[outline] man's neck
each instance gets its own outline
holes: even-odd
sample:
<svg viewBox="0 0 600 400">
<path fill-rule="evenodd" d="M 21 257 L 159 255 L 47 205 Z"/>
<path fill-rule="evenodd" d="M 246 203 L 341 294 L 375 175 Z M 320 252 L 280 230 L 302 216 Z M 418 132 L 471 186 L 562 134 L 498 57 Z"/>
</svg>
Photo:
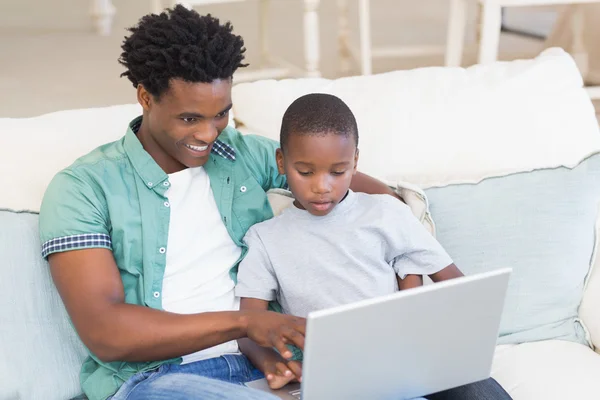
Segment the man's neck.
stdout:
<svg viewBox="0 0 600 400">
<path fill-rule="evenodd" d="M 187 167 L 179 162 L 168 154 L 152 136 L 145 118 L 143 118 L 140 126 L 136 134 L 138 139 L 142 145 L 142 146 L 166 174 L 171 174 L 187 168 Z"/>
</svg>

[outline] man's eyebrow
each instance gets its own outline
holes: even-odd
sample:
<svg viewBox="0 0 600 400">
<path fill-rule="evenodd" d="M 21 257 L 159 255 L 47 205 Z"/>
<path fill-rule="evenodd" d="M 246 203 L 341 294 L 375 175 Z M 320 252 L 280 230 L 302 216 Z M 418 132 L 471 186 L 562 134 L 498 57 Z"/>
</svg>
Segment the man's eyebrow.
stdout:
<svg viewBox="0 0 600 400">
<path fill-rule="evenodd" d="M 178 115 L 179 118 L 196 118 L 200 119 L 201 118 L 205 118 L 205 116 L 201 114 L 194 112 L 183 112 Z M 231 110 L 233 104 L 229 104 L 229 105 L 219 112 L 218 111 L 217 115 L 226 113 L 227 112 Z"/>
</svg>

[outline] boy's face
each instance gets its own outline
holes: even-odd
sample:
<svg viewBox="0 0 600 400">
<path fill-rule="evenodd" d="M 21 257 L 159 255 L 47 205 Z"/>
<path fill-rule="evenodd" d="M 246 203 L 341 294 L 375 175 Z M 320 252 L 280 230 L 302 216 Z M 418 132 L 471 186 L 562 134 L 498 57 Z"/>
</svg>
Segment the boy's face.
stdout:
<svg viewBox="0 0 600 400">
<path fill-rule="evenodd" d="M 286 175 L 290 189 L 296 199 L 295 204 L 299 208 L 304 209 L 313 215 L 320 216 L 327 215 L 345 196 L 350 186 L 351 181 L 356 172 L 358 157 L 358 151 L 353 137 L 334 134 L 316 135 L 299 135 L 292 132 L 289 136 L 285 152 L 278 148 L 276 155 L 279 173 Z"/>
<path fill-rule="evenodd" d="M 166 173 L 172 173 L 187 168 L 203 166 L 209 158 L 213 144 L 228 123 L 228 113 L 232 106 L 231 93 L 232 83 L 230 79 L 216 80 L 210 83 L 192 83 L 177 79 L 172 79 L 169 84 L 169 88 L 158 100 L 144 90 L 142 84 L 138 88 L 138 98 L 144 109 L 144 123 L 147 127 L 146 132 L 137 134 L 146 150 Z"/>
</svg>

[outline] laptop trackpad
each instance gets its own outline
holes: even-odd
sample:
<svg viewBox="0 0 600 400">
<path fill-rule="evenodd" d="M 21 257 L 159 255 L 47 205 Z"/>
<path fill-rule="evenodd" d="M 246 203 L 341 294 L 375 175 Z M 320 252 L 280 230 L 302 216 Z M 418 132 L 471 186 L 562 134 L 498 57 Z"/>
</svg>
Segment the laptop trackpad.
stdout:
<svg viewBox="0 0 600 400">
<path fill-rule="evenodd" d="M 283 399 L 287 399 L 292 400 L 301 398 L 300 393 L 300 383 L 293 383 L 288 385 L 281 389 L 277 390 L 271 390 L 268 385 L 266 378 L 258 380 L 246 383 L 246 386 L 252 388 L 271 393 Z"/>
</svg>

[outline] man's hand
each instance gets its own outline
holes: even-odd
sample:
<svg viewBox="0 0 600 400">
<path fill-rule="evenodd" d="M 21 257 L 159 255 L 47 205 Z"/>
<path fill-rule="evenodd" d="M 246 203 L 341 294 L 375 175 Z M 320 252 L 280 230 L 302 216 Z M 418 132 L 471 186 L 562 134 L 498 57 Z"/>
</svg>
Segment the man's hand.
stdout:
<svg viewBox="0 0 600 400">
<path fill-rule="evenodd" d="M 260 346 L 265 347 L 274 347 L 284 358 L 289 359 L 293 356 L 292 352 L 286 347 L 286 344 L 292 344 L 301 349 L 304 349 L 304 339 L 306 328 L 306 320 L 303 318 L 267 311 L 252 309 L 246 309 L 241 311 L 244 315 L 246 323 L 246 336 Z"/>
<path fill-rule="evenodd" d="M 264 374 L 271 389 L 279 389 L 291 382 L 300 382 L 302 374 L 302 366 L 301 362 L 295 361 L 287 361 L 278 354 L 272 351 L 268 356 L 265 357 L 260 368 Z"/>
</svg>

